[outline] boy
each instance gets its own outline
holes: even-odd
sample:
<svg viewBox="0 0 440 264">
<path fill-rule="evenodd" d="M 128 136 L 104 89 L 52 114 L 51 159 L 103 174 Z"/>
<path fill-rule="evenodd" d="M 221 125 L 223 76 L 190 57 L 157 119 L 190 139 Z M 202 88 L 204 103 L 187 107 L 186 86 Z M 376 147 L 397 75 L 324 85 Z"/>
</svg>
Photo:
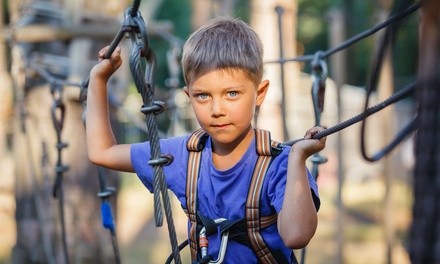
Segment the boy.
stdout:
<svg viewBox="0 0 440 264">
<path fill-rule="evenodd" d="M 189 98 L 200 127 L 209 135 L 201 154 L 196 197 L 198 217 L 206 219 L 225 219 L 233 221 L 245 218 L 246 204 L 249 187 L 258 155 L 256 149 L 256 131 L 252 126 L 252 121 L 256 107 L 262 104 L 269 86 L 269 80 L 263 80 L 262 43 L 256 33 L 242 21 L 228 18 L 218 18 L 212 20 L 191 35 L 184 46 L 182 60 L 183 73 L 187 87 L 183 88 Z M 317 207 L 319 202 L 316 183 L 307 170 L 305 163 L 307 158 L 325 147 L 325 138 L 318 140 L 311 139 L 313 135 L 323 128 L 315 127 L 306 132 L 305 139 L 297 143 L 292 147 L 282 147 L 279 154 L 273 157 L 262 184 L 259 205 L 261 215 L 277 214 L 277 222 L 259 231 L 270 252 L 277 252 L 277 261 L 263 261 L 251 246 L 230 239 L 226 251 L 224 263 L 292 263 L 292 250 L 306 246 L 313 236 L 317 227 Z M 108 119 L 108 107 L 106 87 L 108 80 L 121 64 L 120 49 L 116 49 L 110 59 L 103 59 L 107 47 L 99 52 L 100 62 L 91 70 L 86 121 L 89 160 L 98 165 L 117 170 L 135 172 L 146 187 L 152 192 L 153 170 L 147 163 L 150 158 L 149 142 L 127 145 L 118 145 L 115 140 Z M 184 209 L 188 209 L 186 186 L 189 152 L 187 148 L 188 136 L 161 139 L 161 152 L 173 154 L 174 160 L 170 165 L 164 167 L 168 187 L 178 198 Z M 209 245 L 208 253 L 215 258 L 219 253 L 221 236 L 217 233 L 208 235 Z"/>
</svg>

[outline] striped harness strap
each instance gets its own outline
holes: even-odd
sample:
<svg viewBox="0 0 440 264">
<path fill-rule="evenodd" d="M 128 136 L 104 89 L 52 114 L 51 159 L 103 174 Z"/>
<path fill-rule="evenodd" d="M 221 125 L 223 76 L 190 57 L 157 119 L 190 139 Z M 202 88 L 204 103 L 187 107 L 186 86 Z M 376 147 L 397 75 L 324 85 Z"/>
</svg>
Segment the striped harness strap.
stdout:
<svg viewBox="0 0 440 264">
<path fill-rule="evenodd" d="M 201 154 L 208 136 L 202 129 L 198 129 L 191 135 L 187 143 L 187 148 L 189 152 L 186 186 L 186 194 L 187 210 L 187 214 L 191 223 L 190 232 L 189 242 L 191 254 L 191 259 L 196 262 L 197 258 L 198 247 L 197 240 L 197 183 L 200 167 L 201 158 Z"/>
<path fill-rule="evenodd" d="M 264 241 L 260 233 L 261 228 L 262 230 L 260 215 L 260 198 L 263 182 L 270 164 L 272 157 L 272 144 L 277 144 L 271 141 L 269 132 L 264 130 L 256 130 L 256 145 L 259 156 L 254 169 L 246 203 L 246 221 L 248 238 L 251 245 L 260 262 L 264 264 L 273 264 L 277 262 Z"/>
<path fill-rule="evenodd" d="M 260 231 L 264 228 L 277 222 L 277 215 L 260 216 L 260 198 L 262 186 L 268 169 L 273 156 L 277 154 L 273 151 L 280 143 L 271 140 L 269 131 L 257 129 L 255 131 L 257 152 L 259 156 L 255 165 L 247 197 L 245 217 L 247 229 L 247 236 L 250 245 L 260 261 L 260 263 L 267 264 L 274 264 L 278 263 L 261 236 Z M 197 261 L 198 257 L 197 228 L 197 182 L 200 168 L 201 154 L 208 136 L 202 129 L 198 129 L 190 137 L 187 143 L 187 148 L 189 152 L 187 175 L 186 190 L 187 214 L 191 223 L 189 241 L 192 261 Z"/>
</svg>

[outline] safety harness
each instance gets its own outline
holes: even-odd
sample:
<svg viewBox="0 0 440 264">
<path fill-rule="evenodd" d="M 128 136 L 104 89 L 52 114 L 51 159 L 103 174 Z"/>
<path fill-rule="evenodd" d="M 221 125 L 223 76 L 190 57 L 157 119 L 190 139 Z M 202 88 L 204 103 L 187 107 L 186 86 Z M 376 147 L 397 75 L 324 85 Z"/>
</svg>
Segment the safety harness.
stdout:
<svg viewBox="0 0 440 264">
<path fill-rule="evenodd" d="M 280 153 L 281 149 L 279 142 L 271 140 L 269 131 L 259 129 L 255 129 L 256 141 L 256 146 L 258 158 L 254 168 L 252 177 L 247 196 L 245 218 L 237 221 L 232 222 L 224 219 L 216 220 L 207 219 L 198 213 L 197 208 L 197 183 L 200 171 L 201 155 L 208 137 L 207 133 L 201 129 L 197 129 L 190 137 L 187 143 L 187 148 L 189 152 L 186 187 L 186 197 L 187 207 L 186 212 L 191 224 L 189 240 L 192 262 L 195 263 L 221 263 L 224 256 L 228 237 L 251 248 L 259 260 L 259 263 L 268 264 L 276 264 L 289 263 L 280 251 L 272 252 L 266 244 L 260 232 L 263 229 L 277 222 L 277 214 L 265 216 L 260 216 L 260 198 L 263 182 L 270 164 L 273 157 Z M 208 242 L 206 237 L 211 232 L 216 232 L 218 224 L 220 227 L 220 231 L 222 238 L 218 259 L 213 261 L 211 256 L 207 255 Z"/>
</svg>

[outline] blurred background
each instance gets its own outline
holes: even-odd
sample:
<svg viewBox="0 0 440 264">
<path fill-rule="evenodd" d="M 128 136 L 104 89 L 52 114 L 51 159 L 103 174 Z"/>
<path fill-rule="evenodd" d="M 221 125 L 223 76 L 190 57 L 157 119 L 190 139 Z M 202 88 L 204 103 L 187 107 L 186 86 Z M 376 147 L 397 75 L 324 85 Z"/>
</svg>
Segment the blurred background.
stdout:
<svg viewBox="0 0 440 264">
<path fill-rule="evenodd" d="M 60 205 L 60 192 L 64 197 L 65 241 L 71 263 L 114 263 L 112 235 L 101 223 L 101 207 L 99 172 L 87 159 L 83 123 L 84 104 L 82 83 L 87 79 L 90 68 L 96 63 L 98 50 L 112 41 L 124 21 L 124 13 L 132 1 L 62 0 L 55 1 L 2 0 L 0 9 L 0 263 L 63 263 Z M 237 17 L 249 23 L 261 37 L 265 51 L 265 77 L 271 81 L 270 92 L 254 121 L 257 127 L 271 130 L 274 140 L 285 141 L 300 138 L 316 121 L 312 96 L 313 70 L 309 61 L 292 62 L 288 59 L 330 49 L 384 21 L 395 11 L 409 6 L 413 1 L 397 0 L 288 0 L 142 0 L 139 10 L 146 23 L 151 47 L 156 54 L 157 64 L 155 98 L 166 102 L 166 111 L 157 117 L 161 138 L 189 133 L 198 128 L 185 95 L 181 89 L 184 85 L 179 64 L 182 45 L 190 33 L 211 18 L 219 16 Z M 329 160 L 320 165 L 317 179 L 321 197 L 318 232 L 304 251 L 297 250 L 297 257 L 304 255 L 305 263 L 410 263 L 407 251 L 412 214 L 413 194 L 413 137 L 409 138 L 378 162 L 367 162 L 362 158 L 360 147 L 362 137 L 369 155 L 379 150 L 415 115 L 416 104 L 410 96 L 368 118 L 365 135 L 361 135 L 361 126 L 356 124 L 328 137 L 327 148 L 320 154 Z M 121 263 L 164 263 L 171 251 L 166 227 L 155 228 L 152 197 L 134 174 L 103 171 L 106 186 L 115 188 L 106 201 L 112 206 Z M 367 95 L 367 86 L 383 29 L 324 60 L 328 67 L 321 124 L 329 127 L 363 112 Z M 399 21 L 399 29 L 380 69 L 380 78 L 369 97 L 370 105 L 381 102 L 416 78 L 418 55 L 418 15 L 411 14 Z M 142 100 L 133 83 L 129 70 L 130 38 L 120 42 L 123 49 L 124 65 L 112 80 L 110 90 L 112 124 L 121 143 L 135 143 L 149 138 L 141 110 Z M 186 239 L 186 216 L 173 198 L 173 212 L 179 243 Z M 182 250 L 183 263 L 189 263 L 189 248 Z M 68 146 L 57 149 L 63 143 Z"/>
</svg>

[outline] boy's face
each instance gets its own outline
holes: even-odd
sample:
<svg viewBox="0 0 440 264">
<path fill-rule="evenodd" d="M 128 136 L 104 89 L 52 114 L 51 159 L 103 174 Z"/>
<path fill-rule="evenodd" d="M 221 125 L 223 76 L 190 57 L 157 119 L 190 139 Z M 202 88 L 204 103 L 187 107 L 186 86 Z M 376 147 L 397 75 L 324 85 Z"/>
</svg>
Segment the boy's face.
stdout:
<svg viewBox="0 0 440 264">
<path fill-rule="evenodd" d="M 223 69 L 219 69 L 207 73 L 194 80 L 185 90 L 189 97 L 197 119 L 200 125 L 212 138 L 216 143 L 225 144 L 235 143 L 248 133 L 250 129 L 256 106 L 260 106 L 263 101 L 269 84 L 267 80 L 262 82 L 258 87 L 253 83 L 243 71 L 239 70 Z"/>
</svg>

